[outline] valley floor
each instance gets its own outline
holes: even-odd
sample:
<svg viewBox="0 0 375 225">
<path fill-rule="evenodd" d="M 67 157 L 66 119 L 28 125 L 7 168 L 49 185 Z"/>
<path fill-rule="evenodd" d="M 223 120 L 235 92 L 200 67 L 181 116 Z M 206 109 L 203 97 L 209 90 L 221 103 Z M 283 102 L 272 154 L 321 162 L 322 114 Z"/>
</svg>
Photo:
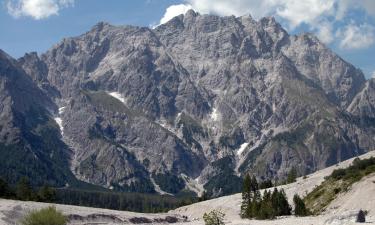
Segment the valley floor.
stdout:
<svg viewBox="0 0 375 225">
<path fill-rule="evenodd" d="M 83 207 L 64 205 L 55 205 L 59 210 L 73 218 L 71 225 L 92 224 L 168 224 L 171 222 L 177 222 L 174 224 L 197 225 L 204 224 L 202 217 L 203 214 L 214 209 L 219 209 L 226 214 L 225 219 L 226 224 L 279 225 L 326 225 L 355 224 L 355 216 L 359 209 L 368 210 L 367 224 L 375 224 L 375 174 L 371 174 L 358 182 L 346 193 L 341 195 L 329 205 L 327 209 L 322 215 L 313 217 L 284 217 L 271 221 L 244 220 L 239 217 L 241 201 L 241 194 L 237 194 L 223 197 L 202 202 L 179 208 L 168 213 L 152 214 L 147 214 Z M 300 178 L 294 183 L 283 186 L 283 187 L 290 201 L 295 193 L 297 193 L 302 196 L 311 191 L 324 180 L 324 177 L 330 175 L 333 170 L 342 167 L 347 167 L 351 163 L 353 159 L 351 159 L 334 166 L 324 169 L 308 176 L 306 179 Z M 0 199 L 0 225 L 9 225 L 14 224 L 27 212 L 31 210 L 45 207 L 49 205 L 45 203 L 27 202 Z M 375 155 L 375 150 L 360 157 L 361 158 L 368 158 Z"/>
</svg>

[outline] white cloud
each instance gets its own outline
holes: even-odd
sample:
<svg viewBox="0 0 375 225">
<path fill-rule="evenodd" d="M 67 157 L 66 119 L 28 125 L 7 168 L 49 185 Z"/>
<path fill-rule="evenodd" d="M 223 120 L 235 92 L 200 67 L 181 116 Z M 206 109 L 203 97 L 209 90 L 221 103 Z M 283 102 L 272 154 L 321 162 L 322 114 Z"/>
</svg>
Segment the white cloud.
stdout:
<svg viewBox="0 0 375 225">
<path fill-rule="evenodd" d="M 371 25 L 366 23 L 358 25 L 356 24 L 352 21 L 351 23 L 347 25 L 343 28 L 339 29 L 336 36 L 340 38 L 341 39 L 340 43 L 340 47 L 344 49 L 362 49 L 370 46 L 374 44 L 375 42 L 375 27 Z"/>
<path fill-rule="evenodd" d="M 7 3 L 7 9 L 9 14 L 16 18 L 23 17 L 23 16 L 27 17 L 31 17 L 34 19 L 38 20 L 47 18 L 53 15 L 58 15 L 60 9 L 66 7 L 72 6 L 74 4 L 74 0 L 9 0 Z"/>
<path fill-rule="evenodd" d="M 369 14 L 373 16 L 375 16 L 375 1 L 373 0 L 358 0 L 353 4 L 357 3 L 357 4 L 359 3 L 362 8 Z M 356 0 L 351 0 L 354 1 Z"/>
<path fill-rule="evenodd" d="M 298 0 L 282 0 L 280 4 L 276 6 L 277 8 L 277 15 L 289 22 L 289 26 L 293 29 L 304 23 L 307 24 L 316 24 L 319 19 L 322 15 L 328 15 L 333 13 L 334 4 L 334 0 L 302 0 L 304 1 Z"/>
<path fill-rule="evenodd" d="M 167 8 L 165 13 L 163 17 L 161 18 L 160 23 L 161 24 L 163 24 L 167 22 L 176 16 L 183 14 L 185 14 L 188 10 L 192 9 L 192 6 L 187 4 L 180 4 L 178 5 L 172 5 Z"/>
<path fill-rule="evenodd" d="M 375 78 L 375 71 L 373 71 L 372 76 L 372 78 Z"/>
<path fill-rule="evenodd" d="M 334 41 L 333 28 L 331 23 L 327 22 L 324 22 L 320 24 L 321 25 L 317 28 L 317 35 L 318 37 L 323 43 L 328 44 L 332 43 Z"/>
<path fill-rule="evenodd" d="M 214 0 L 216 1 L 208 0 L 185 0 L 186 4 L 173 5 L 168 7 L 163 17 L 160 21 L 160 25 L 167 22 L 174 17 L 186 13 L 189 9 L 193 9 L 198 12 L 204 14 L 213 14 L 223 16 L 227 16 L 234 15 L 238 16 L 242 15 L 249 14 L 257 18 L 264 16 L 265 14 L 264 12 L 272 9 L 268 4 L 270 0 L 261 1 L 257 0 Z M 251 7 L 248 6 L 251 5 Z"/>
</svg>

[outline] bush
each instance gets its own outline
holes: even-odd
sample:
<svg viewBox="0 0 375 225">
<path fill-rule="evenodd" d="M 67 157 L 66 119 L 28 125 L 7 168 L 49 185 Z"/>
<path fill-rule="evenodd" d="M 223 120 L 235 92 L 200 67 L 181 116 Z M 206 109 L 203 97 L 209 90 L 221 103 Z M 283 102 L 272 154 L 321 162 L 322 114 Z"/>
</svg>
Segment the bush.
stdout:
<svg viewBox="0 0 375 225">
<path fill-rule="evenodd" d="M 47 208 L 46 208 L 31 212 L 22 219 L 21 224 L 24 225 L 66 225 L 67 223 L 67 217 L 64 216 L 61 212 L 57 211 L 55 207 L 49 207 Z"/>
<path fill-rule="evenodd" d="M 208 213 L 204 213 L 203 218 L 205 222 L 205 225 L 223 225 L 225 224 L 223 220 L 224 220 L 225 214 L 218 210 L 214 210 Z"/>
</svg>

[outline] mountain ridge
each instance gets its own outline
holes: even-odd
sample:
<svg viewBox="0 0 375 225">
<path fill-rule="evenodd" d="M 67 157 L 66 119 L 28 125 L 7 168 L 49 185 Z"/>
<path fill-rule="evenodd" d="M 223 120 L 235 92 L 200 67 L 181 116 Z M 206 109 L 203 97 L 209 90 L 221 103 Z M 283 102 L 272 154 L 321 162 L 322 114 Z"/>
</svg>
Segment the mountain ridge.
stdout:
<svg viewBox="0 0 375 225">
<path fill-rule="evenodd" d="M 32 52 L 18 59 L 18 63 L 36 85 L 55 105 L 50 116 L 61 119 L 60 138 L 69 147 L 65 151 L 70 151 L 69 168 L 80 180 L 107 188 L 125 191 L 155 192 L 154 180 L 160 186 L 164 181 L 177 180 L 186 183 L 184 176 L 188 176 L 193 185 L 203 185 L 210 195 L 216 196 L 238 191 L 241 181 L 238 176 L 248 172 L 256 174 L 260 179 L 283 179 L 291 168 L 295 167 L 301 175 L 306 174 L 368 151 L 375 147 L 373 117 L 374 101 L 370 100 L 374 93 L 371 80 L 366 81 L 362 72 L 339 57 L 311 34 L 291 36 L 272 18 L 266 18 L 256 21 L 249 16 L 237 17 L 224 17 L 203 15 L 191 11 L 153 29 L 131 26 L 115 26 L 100 22 L 89 31 L 79 36 L 65 39 L 40 56 Z"/>
</svg>

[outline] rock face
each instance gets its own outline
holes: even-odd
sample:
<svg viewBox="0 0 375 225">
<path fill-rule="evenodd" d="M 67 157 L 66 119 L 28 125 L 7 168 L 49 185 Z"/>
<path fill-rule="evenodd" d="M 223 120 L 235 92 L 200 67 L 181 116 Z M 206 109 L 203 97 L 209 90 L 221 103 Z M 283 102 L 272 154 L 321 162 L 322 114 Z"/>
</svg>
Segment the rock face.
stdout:
<svg viewBox="0 0 375 225">
<path fill-rule="evenodd" d="M 222 17 L 197 14 L 192 10 L 154 29 L 129 26 L 116 27 L 105 23 L 99 23 L 88 32 L 78 37 L 67 38 L 39 57 L 36 53 L 27 54 L 17 61 L 18 68 L 28 74 L 42 97 L 34 97 L 40 99 L 52 99 L 51 104 L 43 102 L 43 107 L 53 112 L 62 135 L 57 138 L 68 146 L 70 169 L 79 180 L 117 190 L 152 192 L 157 189 L 178 191 L 182 188 L 169 187 L 184 182 L 189 186 L 203 184 L 210 194 L 218 195 L 238 190 L 240 181 L 239 176 L 249 172 L 256 174 L 260 179 L 273 178 L 283 178 L 291 168 L 295 167 L 301 175 L 309 173 L 371 150 L 375 148 L 374 122 L 374 82 L 365 80 L 362 72 L 340 58 L 311 34 L 291 36 L 272 18 L 264 18 L 256 22 L 250 16 L 236 17 Z M 2 91 L 5 98 L 9 95 Z"/>
<path fill-rule="evenodd" d="M 0 154 L 0 175 L 13 183 L 17 182 L 21 176 L 31 177 L 34 184 L 41 185 L 45 183 L 49 183 L 53 185 L 62 186 L 75 179 L 68 166 L 69 160 L 69 152 L 65 144 L 60 139 L 60 134 L 57 126 L 53 119 L 53 114 L 57 109 L 55 103 L 46 95 L 43 92 L 22 69 L 20 64 L 5 53 L 0 50 Z"/>
<path fill-rule="evenodd" d="M 357 94 L 348 108 L 348 111 L 355 115 L 360 117 L 375 118 L 375 79 L 373 78 L 366 82 L 366 83 L 363 89 Z"/>
</svg>

